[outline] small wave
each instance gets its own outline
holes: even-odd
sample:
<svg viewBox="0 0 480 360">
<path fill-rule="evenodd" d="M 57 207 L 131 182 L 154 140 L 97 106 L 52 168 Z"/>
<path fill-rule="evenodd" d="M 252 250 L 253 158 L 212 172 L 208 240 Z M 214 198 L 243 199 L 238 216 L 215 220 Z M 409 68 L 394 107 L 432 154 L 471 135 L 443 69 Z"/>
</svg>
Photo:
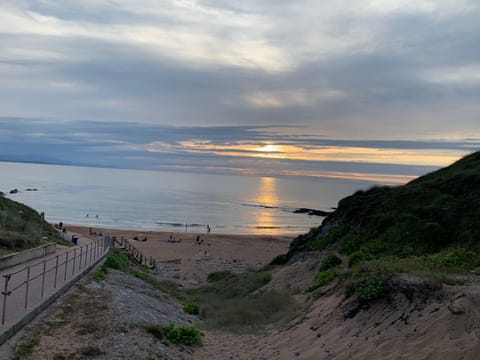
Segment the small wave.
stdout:
<svg viewBox="0 0 480 360">
<path fill-rule="evenodd" d="M 183 223 L 178 223 L 162 222 L 156 222 L 157 225 L 166 225 L 174 227 L 182 227 L 186 225 Z"/>
<path fill-rule="evenodd" d="M 157 225 L 164 225 L 174 227 L 184 227 L 185 223 L 166 222 L 156 222 Z M 192 224 L 187 224 L 188 227 L 204 227 L 207 225 L 194 223 Z"/>
<path fill-rule="evenodd" d="M 271 209 L 277 209 L 280 207 L 266 205 L 262 204 L 257 204 L 245 203 L 240 204 L 243 206 L 250 207 L 260 208 Z"/>
</svg>

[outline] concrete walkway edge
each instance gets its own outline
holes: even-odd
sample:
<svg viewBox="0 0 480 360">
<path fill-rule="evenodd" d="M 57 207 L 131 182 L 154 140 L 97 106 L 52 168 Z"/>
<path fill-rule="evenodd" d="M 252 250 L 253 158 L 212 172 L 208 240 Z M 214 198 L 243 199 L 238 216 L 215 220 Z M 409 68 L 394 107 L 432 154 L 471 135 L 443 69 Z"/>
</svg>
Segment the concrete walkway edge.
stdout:
<svg viewBox="0 0 480 360">
<path fill-rule="evenodd" d="M 0 334 L 0 346 L 4 343 L 26 325 L 30 322 L 38 315 L 42 312 L 62 295 L 68 291 L 75 283 L 88 273 L 94 268 L 108 256 L 109 252 L 108 250 L 107 252 L 95 262 L 81 272 L 74 278 L 49 297 L 29 312 L 21 319 L 12 325 Z"/>
</svg>

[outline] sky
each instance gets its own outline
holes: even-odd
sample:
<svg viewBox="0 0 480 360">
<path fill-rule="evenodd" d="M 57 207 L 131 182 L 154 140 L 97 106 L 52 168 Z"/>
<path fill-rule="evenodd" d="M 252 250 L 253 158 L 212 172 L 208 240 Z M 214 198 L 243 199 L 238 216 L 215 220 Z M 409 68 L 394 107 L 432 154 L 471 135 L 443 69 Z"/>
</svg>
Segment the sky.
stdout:
<svg viewBox="0 0 480 360">
<path fill-rule="evenodd" d="M 265 176 L 302 176 L 361 180 L 379 183 L 397 184 L 450 163 L 480 147 L 480 5 L 477 0 L 368 0 L 363 1 L 279 0 L 163 0 L 56 1 L 3 0 L 0 4 L 0 160 L 131 168 L 232 173 Z"/>
</svg>

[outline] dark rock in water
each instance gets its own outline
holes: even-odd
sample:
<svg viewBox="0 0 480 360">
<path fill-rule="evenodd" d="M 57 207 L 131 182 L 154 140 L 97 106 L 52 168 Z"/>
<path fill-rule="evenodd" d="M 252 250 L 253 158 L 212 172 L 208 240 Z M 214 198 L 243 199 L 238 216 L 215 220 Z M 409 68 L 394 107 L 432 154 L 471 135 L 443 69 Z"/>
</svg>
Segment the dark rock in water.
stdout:
<svg viewBox="0 0 480 360">
<path fill-rule="evenodd" d="M 36 188 L 28 188 L 24 191 L 38 191 L 38 189 Z"/>
<path fill-rule="evenodd" d="M 1 190 L 0 193 L 0 197 L 4 197 L 5 196 L 5 192 L 4 194 Z"/>
<path fill-rule="evenodd" d="M 320 210 L 305 208 L 300 208 L 293 211 L 295 213 L 299 213 L 306 214 L 312 216 L 322 216 L 322 217 L 326 216 L 330 214 L 330 212 L 328 212 Z"/>
<path fill-rule="evenodd" d="M 12 189 L 12 191 L 11 189 L 9 193 L 11 194 L 15 194 L 19 192 L 18 189 Z"/>
</svg>

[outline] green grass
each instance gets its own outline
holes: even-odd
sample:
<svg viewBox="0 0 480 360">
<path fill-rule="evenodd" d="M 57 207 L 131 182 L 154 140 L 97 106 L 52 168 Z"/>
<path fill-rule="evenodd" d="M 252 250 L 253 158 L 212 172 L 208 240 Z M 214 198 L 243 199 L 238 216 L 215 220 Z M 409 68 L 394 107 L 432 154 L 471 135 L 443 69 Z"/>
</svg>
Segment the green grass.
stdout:
<svg viewBox="0 0 480 360">
<path fill-rule="evenodd" d="M 107 273 L 107 269 L 103 266 L 94 274 L 93 279 L 97 282 L 103 281 L 105 278 Z"/>
<path fill-rule="evenodd" d="M 33 351 L 34 347 L 38 345 L 40 341 L 40 336 L 36 335 L 29 340 L 20 344 L 17 349 L 15 355 L 15 359 L 21 360 L 22 359 L 23 359 L 34 352 Z"/>
<path fill-rule="evenodd" d="M 167 326 L 153 325 L 148 325 L 144 328 L 158 340 L 167 340 L 172 343 L 176 345 L 191 346 L 202 346 L 201 333 L 196 327 L 192 326 L 184 326 L 176 327 L 172 324 Z"/>
<path fill-rule="evenodd" d="M 129 264 L 131 263 L 128 257 L 123 251 L 116 249 L 115 249 L 110 252 L 104 264 L 105 269 L 106 268 L 112 268 L 118 270 L 125 271 L 129 268 Z"/>
<path fill-rule="evenodd" d="M 182 293 L 180 291 L 179 287 L 176 283 L 168 281 L 160 281 L 150 274 L 140 270 L 130 269 L 128 273 L 148 283 L 157 289 L 163 292 L 171 295 L 175 297 L 179 300 L 184 300 Z"/>
<path fill-rule="evenodd" d="M 261 288 L 271 280 L 271 274 L 266 271 L 248 271 L 240 274 L 235 274 L 228 272 L 215 273 L 210 275 L 208 284 L 188 291 L 187 297 L 199 304 L 199 315 L 208 328 L 219 329 L 240 333 L 253 332 L 262 329 L 265 325 L 293 317 L 296 305 L 290 295 L 275 291 L 261 291 Z"/>
<path fill-rule="evenodd" d="M 50 241 L 56 242 L 65 245 L 70 245 L 68 241 L 63 240 L 61 236 L 51 225 L 46 222 L 41 220 L 40 214 L 32 208 L 4 197 L 0 195 L 0 247 L 5 249 L 22 250 L 40 245 L 44 236 Z"/>
<path fill-rule="evenodd" d="M 147 267 L 132 262 L 124 252 L 118 249 L 113 249 L 107 257 L 106 261 L 94 276 L 94 281 L 100 281 L 104 280 L 109 268 L 119 270 L 131 275 L 151 285 L 155 288 L 165 293 L 167 293 L 177 298 L 179 300 L 183 302 L 184 298 L 177 284 L 169 281 L 160 281 L 146 271 L 149 271 Z"/>
</svg>

